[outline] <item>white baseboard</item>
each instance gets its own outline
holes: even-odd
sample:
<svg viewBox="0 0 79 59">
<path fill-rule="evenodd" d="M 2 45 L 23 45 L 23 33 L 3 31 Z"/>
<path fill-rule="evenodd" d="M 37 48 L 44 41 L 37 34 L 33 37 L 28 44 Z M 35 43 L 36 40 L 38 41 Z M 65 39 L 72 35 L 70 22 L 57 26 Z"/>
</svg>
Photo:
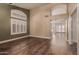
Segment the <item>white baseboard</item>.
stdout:
<svg viewBox="0 0 79 59">
<path fill-rule="evenodd" d="M 24 36 L 15 38 L 2 41 L 0 41 L 0 45 L 1 44 L 9 42 L 16 40 L 17 40 L 28 37 L 34 37 L 39 38 L 50 39 L 49 37 L 44 37 L 31 35 L 28 35 Z"/>
<path fill-rule="evenodd" d="M 39 38 L 48 39 L 52 39 L 49 37 L 43 37 L 41 36 L 29 35 L 29 37 L 34 37 Z"/>
<path fill-rule="evenodd" d="M 27 35 L 25 36 L 19 37 L 7 40 L 1 41 L 0 40 L 0 44 L 6 43 L 9 42 L 20 39 L 25 38 L 30 36 Z"/>
<path fill-rule="evenodd" d="M 67 41 L 69 45 L 72 45 L 73 44 L 72 41 L 68 40 Z"/>
<path fill-rule="evenodd" d="M 76 41 L 67 40 L 70 45 L 72 45 L 74 43 L 79 43 Z"/>
</svg>

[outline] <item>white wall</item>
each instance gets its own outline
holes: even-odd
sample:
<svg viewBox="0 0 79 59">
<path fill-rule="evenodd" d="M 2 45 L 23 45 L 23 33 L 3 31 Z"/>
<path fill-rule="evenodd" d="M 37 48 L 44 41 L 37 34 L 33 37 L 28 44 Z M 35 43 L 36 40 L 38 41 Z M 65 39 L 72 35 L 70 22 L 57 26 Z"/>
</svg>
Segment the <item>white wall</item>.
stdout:
<svg viewBox="0 0 79 59">
<path fill-rule="evenodd" d="M 77 42 L 78 40 L 77 49 L 77 53 L 79 56 L 79 4 L 77 4 Z"/>
<path fill-rule="evenodd" d="M 68 42 L 69 42 L 69 44 L 72 44 L 73 42 L 77 42 L 76 35 L 73 35 L 72 32 L 75 34 L 75 32 L 74 31 L 72 31 L 72 29 L 76 31 L 76 28 L 74 27 L 73 29 L 71 26 L 73 26 L 71 25 L 72 24 L 71 22 L 72 22 L 72 17 L 71 17 L 74 11 L 76 9 L 77 6 L 76 5 L 75 3 L 70 3 L 70 4 L 68 4 L 68 14 L 69 14 L 69 19 L 68 19 Z M 76 21 L 76 18 L 73 19 L 73 21 Z M 75 24 L 76 22 L 75 22 L 74 25 L 77 25 Z M 74 36 L 74 37 L 73 37 Z M 73 38 L 73 39 L 72 39 Z"/>
</svg>

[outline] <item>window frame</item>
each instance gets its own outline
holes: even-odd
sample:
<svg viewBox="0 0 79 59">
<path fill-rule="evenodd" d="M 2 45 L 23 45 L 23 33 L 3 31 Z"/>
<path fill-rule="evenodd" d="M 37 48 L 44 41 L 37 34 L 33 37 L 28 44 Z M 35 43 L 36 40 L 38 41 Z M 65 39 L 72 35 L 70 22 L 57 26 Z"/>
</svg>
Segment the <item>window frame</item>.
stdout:
<svg viewBox="0 0 79 59">
<path fill-rule="evenodd" d="M 24 14 L 24 17 L 26 16 L 26 18 L 22 18 L 20 17 L 21 15 L 20 16 L 15 16 L 16 15 L 12 16 L 12 13 L 11 13 L 11 16 L 10 19 L 11 19 L 11 35 L 14 35 L 14 34 L 23 34 L 23 33 L 27 33 L 27 15 L 22 11 L 21 10 L 17 10 L 17 9 L 11 9 L 12 12 L 14 10 L 14 13 L 16 10 L 23 13 Z M 13 24 L 15 24 L 16 26 L 15 26 L 15 30 L 16 32 L 13 32 L 13 30 L 14 28 L 13 28 Z M 17 14 L 16 12 L 15 14 Z M 18 25 L 19 27 L 17 27 Z M 23 15 L 22 15 L 23 16 Z M 15 17 L 14 16 L 15 16 Z M 19 30 L 18 30 L 19 29 Z"/>
</svg>

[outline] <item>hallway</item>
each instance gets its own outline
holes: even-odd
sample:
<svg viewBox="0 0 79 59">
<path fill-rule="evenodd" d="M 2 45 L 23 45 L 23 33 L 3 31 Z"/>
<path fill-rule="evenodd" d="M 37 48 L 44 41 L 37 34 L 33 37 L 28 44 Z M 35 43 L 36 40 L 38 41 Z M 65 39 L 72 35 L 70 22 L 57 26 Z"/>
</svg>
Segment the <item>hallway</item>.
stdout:
<svg viewBox="0 0 79 59">
<path fill-rule="evenodd" d="M 65 39 L 66 37 L 67 36 L 63 33 L 56 33 L 53 37 L 53 38 L 51 42 L 51 47 L 54 54 L 61 55 L 65 54 L 66 55 L 70 55 L 74 53 L 70 50 L 74 50 L 70 48 L 70 46 Z M 64 36 L 64 37 L 63 38 L 63 36 Z"/>
</svg>

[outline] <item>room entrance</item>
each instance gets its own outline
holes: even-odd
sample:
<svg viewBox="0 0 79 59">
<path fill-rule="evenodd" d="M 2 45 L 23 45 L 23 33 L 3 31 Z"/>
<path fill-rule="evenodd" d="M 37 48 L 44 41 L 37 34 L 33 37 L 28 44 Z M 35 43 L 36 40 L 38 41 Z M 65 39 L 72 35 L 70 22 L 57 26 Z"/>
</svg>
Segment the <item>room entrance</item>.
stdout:
<svg viewBox="0 0 79 59">
<path fill-rule="evenodd" d="M 52 35 L 52 39 L 54 39 L 54 38 L 58 40 L 66 40 L 67 38 L 67 34 L 66 36 L 67 32 L 66 34 L 67 31 L 66 28 L 67 30 L 66 26 L 67 28 L 66 21 L 67 20 L 54 20 L 52 21 L 51 22 L 51 30 L 52 34 L 50 35 Z"/>
<path fill-rule="evenodd" d="M 52 20 L 51 23 L 51 35 L 52 39 L 51 44 L 52 52 L 55 54 L 60 54 L 58 55 L 63 54 L 72 54 L 70 51 L 70 50 L 67 43 L 67 20 L 63 19 L 58 19 L 56 20 Z"/>
</svg>

